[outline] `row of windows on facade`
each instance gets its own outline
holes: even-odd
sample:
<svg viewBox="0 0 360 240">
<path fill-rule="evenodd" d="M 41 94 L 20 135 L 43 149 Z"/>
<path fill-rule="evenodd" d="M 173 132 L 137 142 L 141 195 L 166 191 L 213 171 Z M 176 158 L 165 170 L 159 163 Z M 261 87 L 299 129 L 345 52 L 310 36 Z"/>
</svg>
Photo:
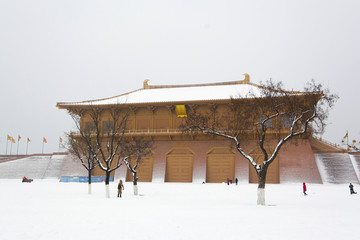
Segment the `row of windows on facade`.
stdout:
<svg viewBox="0 0 360 240">
<path fill-rule="evenodd" d="M 113 121 L 103 121 L 101 125 L 101 131 L 104 132 L 108 132 L 112 130 L 114 125 Z M 281 127 L 287 128 L 291 127 L 291 123 L 292 123 L 291 119 L 286 117 L 282 117 L 284 118 L 281 118 Z M 96 123 L 88 121 L 90 122 L 85 122 L 85 130 L 88 131 L 95 131 L 96 127 L 95 128 L 95 124 Z M 275 126 L 272 125 L 274 125 L 272 119 L 268 121 L 265 124 L 267 128 L 271 128 Z"/>
</svg>

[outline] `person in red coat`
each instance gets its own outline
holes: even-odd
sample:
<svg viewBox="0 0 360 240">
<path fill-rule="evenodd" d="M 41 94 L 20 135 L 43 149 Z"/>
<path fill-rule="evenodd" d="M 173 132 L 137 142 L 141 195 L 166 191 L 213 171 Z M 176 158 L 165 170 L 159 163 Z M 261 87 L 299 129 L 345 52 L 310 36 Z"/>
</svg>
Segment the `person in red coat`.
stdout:
<svg viewBox="0 0 360 240">
<path fill-rule="evenodd" d="M 305 197 L 307 195 L 306 190 L 307 192 L 307 188 L 305 182 L 303 182 L 303 192 Z"/>
</svg>

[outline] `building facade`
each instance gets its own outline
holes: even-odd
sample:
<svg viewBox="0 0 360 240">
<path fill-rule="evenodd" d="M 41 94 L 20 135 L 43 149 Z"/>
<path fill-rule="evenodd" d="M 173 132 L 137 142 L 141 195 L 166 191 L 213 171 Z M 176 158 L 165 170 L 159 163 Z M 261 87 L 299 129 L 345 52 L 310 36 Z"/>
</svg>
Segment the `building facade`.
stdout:
<svg viewBox="0 0 360 240">
<path fill-rule="evenodd" d="M 239 154 L 232 142 L 224 138 L 203 134 L 194 135 L 189 133 L 183 133 L 180 127 L 186 116 L 186 109 L 195 108 L 202 112 L 215 112 L 219 113 L 228 111 L 231 98 L 241 97 L 245 96 L 247 92 L 251 91 L 255 94 L 260 91 L 260 86 L 249 82 L 249 76 L 245 73 L 245 80 L 241 81 L 206 84 L 167 86 L 150 86 L 147 79 L 143 82 L 143 88 L 114 97 L 92 101 L 58 103 L 57 107 L 61 109 L 82 109 L 86 110 L 89 106 L 105 109 L 102 119 L 102 127 L 106 127 L 107 122 L 106 107 L 115 107 L 131 109 L 127 122 L 125 135 L 129 137 L 141 136 L 155 141 L 151 157 L 146 157 L 138 169 L 139 181 L 148 182 L 170 182 L 217 183 L 236 178 L 241 182 L 257 183 L 256 172 L 246 159 Z M 305 137 L 295 141 L 286 143 L 268 170 L 267 183 L 300 182 L 322 183 L 309 137 Z M 256 143 L 254 139 L 249 138 L 243 149 L 256 159 L 262 154 L 256 150 Z M 131 180 L 131 175 L 124 166 L 116 171 L 116 177 L 126 178 L 127 181 Z M 90 118 L 85 115 L 82 120 L 82 125 L 91 124 Z M 275 137 L 267 147 L 274 148 L 277 143 Z M 102 171 L 98 168 L 93 175 L 103 175 Z M 274 122 L 275 125 L 280 123 Z"/>
</svg>

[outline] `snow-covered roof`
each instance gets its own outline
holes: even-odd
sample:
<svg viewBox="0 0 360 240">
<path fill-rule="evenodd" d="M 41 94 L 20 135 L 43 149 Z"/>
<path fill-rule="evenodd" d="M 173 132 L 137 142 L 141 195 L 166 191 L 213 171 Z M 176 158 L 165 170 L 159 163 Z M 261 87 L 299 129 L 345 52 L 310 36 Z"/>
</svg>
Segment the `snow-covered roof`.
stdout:
<svg viewBox="0 0 360 240">
<path fill-rule="evenodd" d="M 245 80 L 242 81 L 226 82 L 207 84 L 180 85 L 166 86 L 151 86 L 146 83 L 150 80 L 144 80 L 144 88 L 109 98 L 89 101 L 66 103 L 58 103 L 57 106 L 61 108 L 68 106 L 106 105 L 121 104 L 135 104 L 158 103 L 183 103 L 197 101 L 229 100 L 232 98 L 245 98 L 250 91 L 255 96 L 261 96 L 261 87 L 251 83 L 249 81 L 248 75 L 245 75 Z"/>
</svg>

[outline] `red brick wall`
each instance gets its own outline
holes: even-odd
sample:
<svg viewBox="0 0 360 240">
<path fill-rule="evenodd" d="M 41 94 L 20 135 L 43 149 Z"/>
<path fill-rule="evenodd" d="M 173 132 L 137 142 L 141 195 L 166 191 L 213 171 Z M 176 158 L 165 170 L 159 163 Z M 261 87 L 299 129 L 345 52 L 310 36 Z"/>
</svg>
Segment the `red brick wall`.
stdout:
<svg viewBox="0 0 360 240">
<path fill-rule="evenodd" d="M 318 183 L 322 183 L 319 171 L 317 165 L 315 161 L 315 157 L 310 145 L 309 140 L 293 140 L 292 142 L 288 142 L 281 150 L 279 155 L 280 159 L 280 183 L 289 182 L 301 182 Z"/>
<path fill-rule="evenodd" d="M 235 176 L 242 182 L 249 183 L 249 162 L 241 155 L 230 141 L 208 140 L 180 141 L 157 141 L 154 145 L 154 154 L 153 177 L 152 182 L 164 182 L 165 178 L 166 164 L 166 157 L 168 152 L 173 148 L 189 148 L 194 154 L 193 181 L 195 183 L 200 183 L 206 179 L 206 166 L 207 154 L 213 147 L 227 147 L 231 146 L 235 156 Z M 320 176 L 310 144 L 308 140 L 296 140 L 285 144 L 278 155 L 279 163 L 280 183 L 291 182 L 297 182 L 322 183 Z M 244 150 L 248 153 L 255 148 L 255 141 L 250 141 L 244 146 Z M 125 179 L 126 170 L 124 165 L 121 169 L 117 170 L 116 177 Z M 271 143 L 274 147 L 277 142 L 275 141 Z"/>
</svg>

